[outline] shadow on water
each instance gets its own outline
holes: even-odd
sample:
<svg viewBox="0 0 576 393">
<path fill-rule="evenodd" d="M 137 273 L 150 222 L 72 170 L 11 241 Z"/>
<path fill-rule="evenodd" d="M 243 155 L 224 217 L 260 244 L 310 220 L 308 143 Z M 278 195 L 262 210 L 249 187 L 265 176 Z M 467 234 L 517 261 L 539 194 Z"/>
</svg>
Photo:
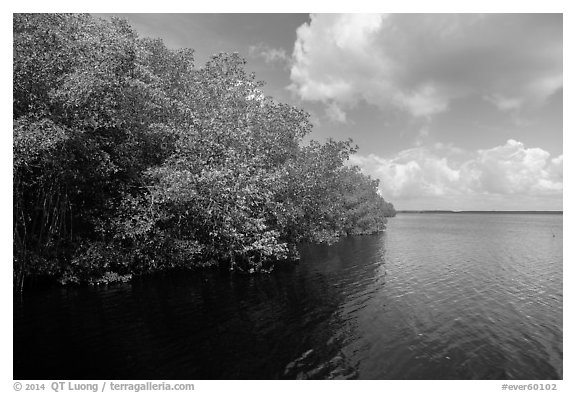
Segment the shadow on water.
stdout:
<svg viewBox="0 0 576 393">
<path fill-rule="evenodd" d="M 302 246 L 302 261 L 296 266 L 279 269 L 268 275 L 238 276 L 216 271 L 170 274 L 135 280 L 131 283 L 105 288 L 61 288 L 26 293 L 14 302 L 14 379 L 234 379 L 355 378 L 357 365 L 349 359 L 343 349 L 354 337 L 355 322 L 345 302 L 357 294 L 366 298 L 365 289 L 376 281 L 377 267 L 383 264 L 384 234 L 359 238 L 347 238 L 332 246 Z M 353 307 L 362 307 L 358 299 Z"/>
</svg>

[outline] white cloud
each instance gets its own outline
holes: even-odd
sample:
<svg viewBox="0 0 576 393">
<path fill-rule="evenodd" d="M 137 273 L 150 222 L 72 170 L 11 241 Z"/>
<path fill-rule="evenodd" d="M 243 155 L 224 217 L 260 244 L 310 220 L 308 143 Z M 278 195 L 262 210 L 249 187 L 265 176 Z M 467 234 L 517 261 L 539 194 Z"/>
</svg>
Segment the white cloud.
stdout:
<svg viewBox="0 0 576 393">
<path fill-rule="evenodd" d="M 448 106 L 448 98 L 439 94 L 433 84 L 428 83 L 418 87 L 420 88 L 410 93 L 405 93 L 401 91 L 396 93 L 396 98 L 400 106 L 405 107 L 414 117 L 427 117 L 445 111 Z"/>
<path fill-rule="evenodd" d="M 259 57 L 263 58 L 266 63 L 276 63 L 274 62 L 286 63 L 290 61 L 290 57 L 283 48 L 271 48 L 261 43 L 257 45 L 249 47 L 249 55 L 252 57 Z"/>
<path fill-rule="evenodd" d="M 451 101 L 460 97 L 476 94 L 485 98 L 503 111 L 517 110 L 529 106 L 541 105 L 549 96 L 562 87 L 562 15 L 494 14 L 484 15 L 432 14 L 354 15 L 320 14 L 311 16 L 311 22 L 303 25 L 297 30 L 297 36 L 292 57 L 290 89 L 303 100 L 339 103 L 339 110 L 346 110 L 362 100 L 379 107 L 392 106 L 400 107 L 415 117 L 429 117 L 449 109 Z"/>
<path fill-rule="evenodd" d="M 368 15 L 356 14 L 350 15 L 322 14 L 320 15 L 311 15 L 311 25 L 304 24 L 297 31 L 297 40 L 295 44 L 291 72 L 291 90 L 305 100 L 328 102 L 332 99 L 341 105 L 351 105 L 364 96 L 376 99 L 380 96 L 379 91 L 387 89 L 385 77 L 387 66 L 381 62 L 384 58 L 374 53 L 374 39 L 386 16 L 373 14 Z M 374 90 L 366 84 L 377 84 Z"/>
<path fill-rule="evenodd" d="M 486 100 L 494 104 L 499 110 L 504 111 L 510 111 L 519 109 L 523 103 L 523 99 L 516 97 L 505 97 L 501 95 L 497 94 L 492 95 L 484 97 Z"/>
<path fill-rule="evenodd" d="M 472 168 L 471 173 L 476 174 L 476 178 L 478 190 L 491 193 L 512 195 L 513 194 L 544 194 L 562 192 L 562 155 L 550 161 L 550 154 L 539 148 L 525 148 L 523 144 L 514 140 L 509 140 L 505 145 L 486 150 L 479 150 L 477 160 L 467 164 Z"/>
<path fill-rule="evenodd" d="M 542 197 L 553 197 L 556 202 L 561 201 L 563 188 L 563 155 L 551 159 L 549 153 L 539 148 L 527 148 L 520 142 L 510 139 L 506 144 L 489 149 L 466 153 L 455 147 L 438 144 L 432 148 L 421 147 L 405 150 L 389 158 L 379 157 L 373 154 L 366 156 L 356 155 L 350 158 L 351 164 L 360 166 L 364 172 L 380 180 L 380 191 L 385 198 L 395 203 L 410 205 L 410 201 L 422 203 L 431 198 L 443 198 L 451 203 L 455 201 L 466 201 L 469 205 L 464 208 L 473 209 L 483 204 L 481 200 L 487 198 L 494 203 L 503 203 L 508 206 L 513 206 L 516 197 L 521 197 L 523 201 L 533 197 L 542 203 Z M 525 206 L 517 206 L 518 209 L 531 209 Z M 452 206 L 445 206 L 442 208 L 455 208 Z"/>
<path fill-rule="evenodd" d="M 326 108 L 326 116 L 331 120 L 338 123 L 346 123 L 347 121 L 347 116 L 345 112 L 341 109 L 340 108 L 337 103 L 333 102 L 331 102 Z"/>
</svg>

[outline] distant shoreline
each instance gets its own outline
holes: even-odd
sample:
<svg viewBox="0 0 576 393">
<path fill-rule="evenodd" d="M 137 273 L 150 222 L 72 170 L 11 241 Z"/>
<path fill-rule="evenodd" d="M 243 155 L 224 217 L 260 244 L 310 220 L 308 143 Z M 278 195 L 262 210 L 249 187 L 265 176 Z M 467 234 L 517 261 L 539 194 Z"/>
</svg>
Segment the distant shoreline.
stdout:
<svg viewBox="0 0 576 393">
<path fill-rule="evenodd" d="M 456 211 L 450 210 L 397 210 L 396 213 L 399 214 L 409 213 L 410 214 L 563 214 L 563 211 L 493 211 L 471 210 Z"/>
</svg>

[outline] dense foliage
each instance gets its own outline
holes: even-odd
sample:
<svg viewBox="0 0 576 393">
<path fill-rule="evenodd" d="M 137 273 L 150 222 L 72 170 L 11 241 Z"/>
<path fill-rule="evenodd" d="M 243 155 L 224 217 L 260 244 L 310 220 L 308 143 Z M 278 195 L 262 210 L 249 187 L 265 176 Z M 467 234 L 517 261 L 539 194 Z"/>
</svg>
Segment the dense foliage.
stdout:
<svg viewBox="0 0 576 393">
<path fill-rule="evenodd" d="M 64 282 L 125 280 L 130 275 L 170 268 L 218 265 L 250 272 L 268 269 L 273 263 L 297 258 L 296 243 L 303 241 L 330 241 L 344 234 L 363 234 L 382 230 L 395 209 L 377 193 L 377 182 L 344 163 L 355 150 L 351 141 L 303 144 L 302 140 L 312 129 L 306 112 L 264 97 L 254 76 L 245 72 L 245 61 L 236 54 L 217 54 L 203 67 L 195 69 L 192 50 L 169 51 L 160 40 L 140 38 L 123 19 L 102 20 L 86 15 L 40 14 L 14 14 L 13 81 L 13 232 L 15 285 L 21 288 L 26 277 L 50 275 Z"/>
</svg>

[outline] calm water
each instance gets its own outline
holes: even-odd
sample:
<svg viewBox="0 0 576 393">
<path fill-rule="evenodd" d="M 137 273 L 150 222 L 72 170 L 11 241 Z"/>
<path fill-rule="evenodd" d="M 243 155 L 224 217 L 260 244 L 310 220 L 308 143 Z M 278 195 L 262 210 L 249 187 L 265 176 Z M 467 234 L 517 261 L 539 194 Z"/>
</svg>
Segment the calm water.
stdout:
<svg viewBox="0 0 576 393">
<path fill-rule="evenodd" d="M 36 290 L 14 300 L 14 379 L 252 379 L 301 378 L 418 379 L 562 379 L 562 215 L 401 214 L 390 220 L 387 233 L 378 235 L 344 239 L 334 246 L 302 246 L 302 261 L 297 267 L 255 277 L 231 276 L 216 272 L 197 274 L 172 274 L 105 288 L 71 288 Z"/>
</svg>

